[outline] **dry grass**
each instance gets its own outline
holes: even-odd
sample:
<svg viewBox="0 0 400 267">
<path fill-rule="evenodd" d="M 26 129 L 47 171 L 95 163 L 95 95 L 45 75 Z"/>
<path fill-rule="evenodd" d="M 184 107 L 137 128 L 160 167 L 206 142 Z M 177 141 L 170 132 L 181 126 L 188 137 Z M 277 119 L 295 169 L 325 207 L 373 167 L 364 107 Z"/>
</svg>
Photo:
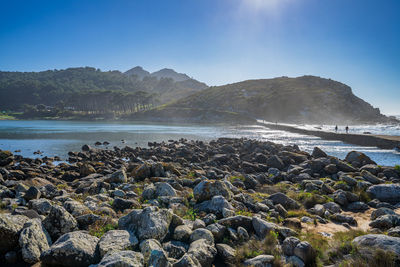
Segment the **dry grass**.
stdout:
<svg viewBox="0 0 400 267">
<path fill-rule="evenodd" d="M 261 255 L 274 255 L 275 259 L 272 266 L 283 266 L 280 256 L 281 254 L 278 247 L 278 234 L 274 232 L 270 232 L 263 240 L 253 239 L 250 240 L 241 246 L 236 249 L 235 262 L 236 266 L 241 266 L 242 262 L 247 259 L 255 257 Z"/>
</svg>

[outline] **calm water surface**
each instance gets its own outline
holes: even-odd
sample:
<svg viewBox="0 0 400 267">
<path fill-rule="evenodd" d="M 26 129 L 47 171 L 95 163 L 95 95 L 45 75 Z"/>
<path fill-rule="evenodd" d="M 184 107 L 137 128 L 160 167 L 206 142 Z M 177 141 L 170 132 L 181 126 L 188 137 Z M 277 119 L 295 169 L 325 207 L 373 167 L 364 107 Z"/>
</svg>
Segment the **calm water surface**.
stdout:
<svg viewBox="0 0 400 267">
<path fill-rule="evenodd" d="M 109 147 L 117 146 L 121 147 L 128 145 L 133 147 L 140 146 L 145 147 L 149 141 L 154 142 L 168 141 L 170 139 L 178 139 L 182 138 L 207 141 L 221 137 L 243 137 L 266 141 L 271 141 L 283 144 L 298 144 L 302 150 L 311 152 L 314 147 L 318 146 L 331 155 L 343 158 L 351 150 L 363 151 L 379 164 L 384 165 L 393 165 L 400 164 L 400 153 L 393 150 L 384 150 L 372 147 L 361 147 L 347 144 L 337 141 L 326 141 L 317 137 L 295 134 L 287 132 L 272 130 L 259 125 L 236 126 L 206 125 L 155 124 L 120 122 L 85 122 L 63 121 L 0 121 L 0 149 L 13 151 L 22 150 L 14 154 L 20 154 L 26 157 L 37 157 L 32 153 L 38 150 L 43 151 L 42 156 L 59 156 L 66 159 L 68 151 L 79 151 L 83 143 L 92 145 L 97 141 L 110 141 Z M 125 139 L 125 143 L 120 142 Z"/>
</svg>

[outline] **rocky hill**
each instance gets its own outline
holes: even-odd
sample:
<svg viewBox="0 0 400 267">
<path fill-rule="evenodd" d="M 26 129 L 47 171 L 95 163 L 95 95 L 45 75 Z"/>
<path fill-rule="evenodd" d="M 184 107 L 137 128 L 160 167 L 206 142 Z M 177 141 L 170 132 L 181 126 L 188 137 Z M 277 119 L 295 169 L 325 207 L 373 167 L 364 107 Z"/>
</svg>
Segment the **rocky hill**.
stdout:
<svg viewBox="0 0 400 267">
<path fill-rule="evenodd" d="M 312 76 L 301 76 L 303 77 L 292 78 L 284 77 L 271 79 L 249 80 L 237 83 L 222 86 L 212 87 L 177 101 L 168 107 L 187 108 L 195 107 L 204 110 L 213 110 L 234 112 L 246 115 L 255 118 L 272 121 L 301 123 L 350 123 L 355 122 L 360 123 L 365 122 L 370 123 L 389 119 L 380 113 L 379 109 L 373 107 L 368 103 L 353 94 L 350 87 L 342 83 L 328 79 Z"/>
</svg>

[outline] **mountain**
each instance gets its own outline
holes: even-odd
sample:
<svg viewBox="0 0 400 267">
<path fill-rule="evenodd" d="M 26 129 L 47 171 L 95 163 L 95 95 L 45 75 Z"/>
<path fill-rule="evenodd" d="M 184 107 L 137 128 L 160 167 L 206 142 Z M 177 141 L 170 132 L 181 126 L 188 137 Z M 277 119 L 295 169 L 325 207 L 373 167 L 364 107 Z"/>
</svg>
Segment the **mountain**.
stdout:
<svg viewBox="0 0 400 267">
<path fill-rule="evenodd" d="M 0 72 L 0 110 L 21 110 L 26 105 L 37 105 L 41 104 L 53 107 L 61 103 L 69 107 L 75 107 L 77 101 L 84 102 L 84 106 L 93 106 L 100 107 L 101 103 L 109 103 L 99 98 L 114 99 L 109 105 L 120 106 L 121 96 L 129 94 L 124 100 L 133 98 L 134 96 L 141 101 L 149 102 L 150 97 L 152 105 L 166 103 L 202 90 L 208 88 L 206 84 L 190 79 L 182 81 L 176 81 L 171 78 L 159 78 L 147 75 L 147 72 L 140 67 L 136 67 L 130 70 L 126 73 L 122 73 L 118 71 L 103 71 L 89 67 L 82 68 L 70 68 L 62 70 L 51 70 L 39 72 Z M 122 107 L 118 107 L 125 109 L 125 103 Z M 92 102 L 97 102 L 94 104 L 88 104 Z M 139 77 L 144 74 L 143 78 Z M 130 111 L 130 104 L 128 108 Z"/>
<path fill-rule="evenodd" d="M 153 77 L 156 77 L 160 79 L 163 78 L 170 78 L 174 80 L 179 82 L 184 81 L 191 79 L 188 75 L 182 73 L 178 73 L 172 69 L 165 68 L 158 71 L 151 73 L 152 78 Z"/>
<path fill-rule="evenodd" d="M 150 72 L 149 72 L 145 70 L 140 66 L 137 66 L 129 70 L 124 73 L 125 74 L 130 76 L 135 75 L 139 78 L 142 79 L 147 76 L 150 76 Z"/>
<path fill-rule="evenodd" d="M 350 87 L 342 83 L 328 79 L 312 76 L 304 76 L 295 78 L 283 77 L 271 79 L 249 80 L 237 83 L 214 87 L 210 87 L 206 89 L 170 104 L 165 107 L 170 109 L 189 108 L 194 108 L 202 110 L 213 110 L 229 112 L 233 112 L 254 118 L 272 121 L 299 123 L 363 123 L 380 122 L 389 119 L 380 113 L 379 109 L 373 107 L 368 103 L 353 94 Z"/>
<path fill-rule="evenodd" d="M 145 70 L 140 66 L 137 66 L 123 73 L 129 76 L 135 75 L 139 78 L 142 79 L 146 77 L 155 77 L 158 79 L 169 78 L 175 81 L 176 82 L 180 82 L 190 80 L 194 80 L 185 74 L 176 72 L 175 70 L 167 68 L 162 69 L 158 71 L 151 73 Z"/>
</svg>

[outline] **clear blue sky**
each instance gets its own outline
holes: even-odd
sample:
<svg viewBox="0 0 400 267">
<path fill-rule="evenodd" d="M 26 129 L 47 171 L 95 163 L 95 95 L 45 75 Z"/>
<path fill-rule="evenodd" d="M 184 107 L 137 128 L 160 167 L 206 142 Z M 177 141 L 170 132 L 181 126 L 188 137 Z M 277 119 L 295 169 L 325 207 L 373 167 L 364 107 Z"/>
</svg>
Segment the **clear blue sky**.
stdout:
<svg viewBox="0 0 400 267">
<path fill-rule="evenodd" d="M 355 94 L 379 108 L 386 114 L 400 114 L 400 0 L 158 0 L 76 0 L 22 1 L 1 1 L 0 16 L 0 71 L 36 71 L 83 66 L 91 66 L 106 70 L 126 70 L 139 64 L 151 72 L 167 66 L 211 85 L 217 85 L 255 78 L 269 78 L 279 76 L 297 76 L 308 74 L 335 79 L 351 86 Z"/>
</svg>

